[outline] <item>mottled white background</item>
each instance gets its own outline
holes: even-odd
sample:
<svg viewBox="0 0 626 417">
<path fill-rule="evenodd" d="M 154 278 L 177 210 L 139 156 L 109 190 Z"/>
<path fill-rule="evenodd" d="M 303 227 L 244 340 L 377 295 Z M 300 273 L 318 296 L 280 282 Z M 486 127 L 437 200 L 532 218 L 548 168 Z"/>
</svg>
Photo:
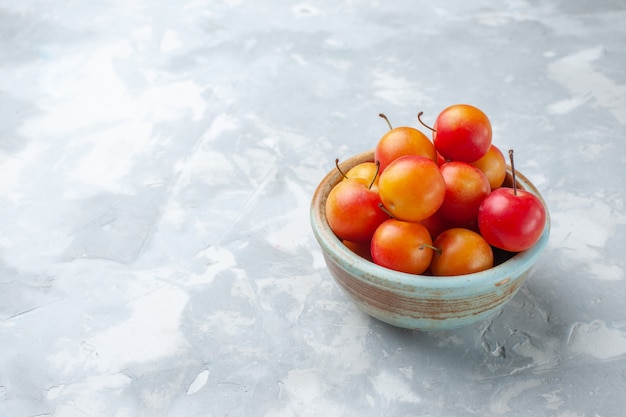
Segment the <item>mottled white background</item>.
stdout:
<svg viewBox="0 0 626 417">
<path fill-rule="evenodd" d="M 0 1 L 0 416 L 109 417 L 146 416 L 522 416 L 599 417 L 625 415 L 626 349 L 625 211 L 626 99 L 626 8 L 621 0 L 395 1 L 290 1 L 196 0 Z M 416 125 L 419 110 L 431 121 L 442 108 L 459 101 L 478 105 L 491 117 L 496 145 L 516 150 L 516 167 L 536 184 L 549 204 L 553 225 L 551 242 L 525 286 L 501 312 L 487 321 L 456 331 L 424 333 L 392 328 L 366 316 L 353 305 L 332 280 L 310 231 L 308 209 L 313 190 L 335 160 L 372 148 L 388 127 L 376 115 L 384 111 L 395 125 Z"/>
</svg>

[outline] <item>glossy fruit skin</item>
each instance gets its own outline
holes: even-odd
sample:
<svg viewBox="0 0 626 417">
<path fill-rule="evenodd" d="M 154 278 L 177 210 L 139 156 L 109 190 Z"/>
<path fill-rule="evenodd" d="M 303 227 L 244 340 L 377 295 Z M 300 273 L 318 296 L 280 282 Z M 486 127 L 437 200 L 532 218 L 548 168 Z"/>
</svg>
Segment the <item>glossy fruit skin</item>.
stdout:
<svg viewBox="0 0 626 417">
<path fill-rule="evenodd" d="M 480 169 L 485 175 L 489 181 L 491 190 L 494 190 L 500 187 L 503 183 L 506 177 L 506 160 L 499 148 L 492 144 L 486 154 L 478 160 L 470 163 Z"/>
<path fill-rule="evenodd" d="M 367 181 L 357 178 L 341 181 L 335 185 L 328 195 L 325 208 L 327 220 L 332 230 L 340 239 L 361 243 L 369 242 L 377 227 L 390 217 L 380 207 L 381 200 L 376 190 L 369 189 Z"/>
<path fill-rule="evenodd" d="M 437 237 L 433 243 L 434 247 L 438 248 L 441 252 L 434 251 L 430 266 L 431 273 L 436 276 L 448 276 L 463 275 L 482 271 L 491 268 L 494 262 L 494 258 L 493 251 L 491 247 L 480 234 L 470 230 L 462 228 L 452 228 L 443 232 Z"/>
<path fill-rule="evenodd" d="M 380 172 L 383 172 L 388 165 L 400 156 L 411 155 L 419 155 L 430 159 L 436 161 L 437 155 L 433 143 L 429 140 L 427 136 L 417 129 L 410 127 L 398 127 L 390 130 L 380 138 L 375 149 L 374 159 L 380 163 Z"/>
<path fill-rule="evenodd" d="M 354 179 L 359 178 L 363 179 L 366 183 L 371 184 L 371 189 L 377 189 L 379 176 L 379 171 L 380 171 L 374 162 L 364 162 L 354 166 L 345 173 L 346 177 L 343 179 Z"/>
<path fill-rule="evenodd" d="M 432 245 L 432 239 L 427 229 L 420 223 L 403 221 L 395 219 L 389 219 L 380 225 L 372 237 L 371 250 L 372 260 L 377 264 L 387 268 L 402 272 L 417 274 L 422 274 L 429 267 L 433 254 L 433 250 L 423 244 Z"/>
<path fill-rule="evenodd" d="M 538 241 L 544 230 L 546 219 L 546 211 L 544 205 L 538 197 L 528 191 L 517 189 L 516 195 L 513 188 L 501 187 L 494 191 L 484 200 L 479 209 L 478 218 L 478 226 L 481 234 L 490 245 L 511 252 L 520 252 L 530 248 Z"/>
<path fill-rule="evenodd" d="M 439 210 L 441 216 L 451 224 L 456 226 L 469 227 L 476 222 L 479 208 L 483 200 L 488 196 L 491 191 L 489 181 L 483 172 L 469 163 L 457 161 L 449 161 L 441 166 L 440 170 L 446 186 L 446 191 L 444 201 Z"/>
<path fill-rule="evenodd" d="M 446 108 L 439 114 L 433 126 L 433 142 L 436 149 L 445 159 L 458 161 L 473 162 L 485 155 L 491 145 L 492 139 L 492 129 L 491 124 L 486 114 L 476 107 L 466 104 L 457 104 Z"/>
<path fill-rule="evenodd" d="M 378 185 L 378 189 L 381 200 L 387 210 L 397 219 L 408 221 L 420 221 L 434 214 L 442 204 L 445 196 L 445 184 L 437 164 L 432 160 L 423 156 L 407 155 L 394 160 L 381 174 Z"/>
</svg>

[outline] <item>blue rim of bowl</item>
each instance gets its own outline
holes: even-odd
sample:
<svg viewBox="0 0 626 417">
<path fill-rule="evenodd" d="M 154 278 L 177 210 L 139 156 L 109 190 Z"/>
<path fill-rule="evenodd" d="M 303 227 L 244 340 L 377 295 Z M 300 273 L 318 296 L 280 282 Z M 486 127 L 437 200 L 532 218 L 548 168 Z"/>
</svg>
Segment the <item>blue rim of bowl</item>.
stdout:
<svg viewBox="0 0 626 417">
<path fill-rule="evenodd" d="M 333 233 L 326 219 L 324 211 L 325 202 L 330 188 L 340 180 L 340 174 L 334 170 L 328 173 L 320 183 L 314 195 L 310 209 L 310 220 L 315 237 L 325 253 L 362 280 L 382 288 L 392 283 L 396 289 L 414 292 L 416 288 L 423 288 L 431 291 L 444 290 L 453 288 L 458 289 L 465 287 L 464 283 L 474 288 L 478 285 L 491 288 L 506 280 L 508 276 L 512 278 L 521 272 L 531 268 L 544 250 L 549 240 L 551 224 L 549 212 L 544 199 L 534 185 L 522 174 L 516 169 L 516 177 L 518 186 L 536 195 L 542 202 L 546 210 L 546 221 L 542 235 L 534 246 L 524 251 L 515 254 L 505 261 L 487 270 L 481 272 L 450 277 L 438 277 L 426 275 L 417 275 L 392 270 L 378 265 L 358 255 L 345 246 L 341 240 Z M 342 163 L 342 169 L 372 159 L 367 156 L 373 153 L 369 151 L 350 158 Z M 507 175 L 511 175 L 511 168 L 507 165 Z M 332 255 L 337 252 L 340 256 Z M 325 193 L 323 187 L 327 187 Z"/>
</svg>

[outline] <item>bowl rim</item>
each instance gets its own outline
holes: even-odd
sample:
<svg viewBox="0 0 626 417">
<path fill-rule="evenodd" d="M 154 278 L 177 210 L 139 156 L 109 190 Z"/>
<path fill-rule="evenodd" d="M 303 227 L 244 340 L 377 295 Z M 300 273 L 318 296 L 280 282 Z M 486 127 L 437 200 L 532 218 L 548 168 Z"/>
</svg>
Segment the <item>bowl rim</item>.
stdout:
<svg viewBox="0 0 626 417">
<path fill-rule="evenodd" d="M 470 274 L 444 277 L 412 274 L 393 270 L 376 264 L 352 252 L 331 230 L 325 215 L 325 206 L 326 198 L 332 187 L 342 179 L 341 175 L 336 168 L 326 174 L 316 189 L 311 202 L 310 211 L 310 220 L 314 235 L 326 255 L 331 257 L 359 279 L 382 288 L 388 288 L 391 284 L 399 290 L 414 292 L 416 287 L 430 290 L 428 291 L 448 290 L 452 288 L 484 286 L 491 287 L 506 284 L 522 271 L 531 268 L 547 245 L 549 239 L 551 224 L 549 212 L 545 201 L 535 186 L 522 174 L 516 169 L 517 186 L 533 193 L 542 201 L 546 210 L 546 219 L 543 232 L 537 243 L 527 250 L 517 253 L 505 261 L 487 270 Z M 340 163 L 341 169 L 345 172 L 351 167 L 359 163 L 374 160 L 374 150 L 369 150 L 353 156 Z M 507 165 L 507 175 L 511 175 L 511 167 Z"/>
</svg>

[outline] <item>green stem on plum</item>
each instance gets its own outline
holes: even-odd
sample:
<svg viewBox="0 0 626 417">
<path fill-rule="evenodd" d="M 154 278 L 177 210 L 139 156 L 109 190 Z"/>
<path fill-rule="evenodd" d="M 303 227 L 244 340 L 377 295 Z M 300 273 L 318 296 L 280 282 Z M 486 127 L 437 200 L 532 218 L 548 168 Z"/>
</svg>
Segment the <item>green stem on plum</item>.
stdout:
<svg viewBox="0 0 626 417">
<path fill-rule="evenodd" d="M 379 117 L 380 117 L 384 119 L 387 123 L 389 127 L 390 130 L 394 129 L 393 128 L 389 120 L 385 114 L 381 113 L 380 112 Z"/>
<path fill-rule="evenodd" d="M 517 191 L 516 176 L 514 165 L 514 152 L 512 148 L 508 151 L 511 167 L 512 179 L 512 183 L 514 194 L 515 195 L 517 195 Z"/>
<path fill-rule="evenodd" d="M 427 247 L 431 249 L 441 255 L 442 251 L 443 250 L 432 245 L 425 243 L 424 243 L 419 246 L 419 250 L 422 250 Z"/>
<path fill-rule="evenodd" d="M 336 158 L 335 160 L 335 164 L 337 169 L 343 177 L 343 178 L 348 179 L 347 175 L 346 175 L 340 167 L 339 164 L 339 158 Z"/>
<path fill-rule="evenodd" d="M 419 122 L 425 127 L 433 132 L 437 133 L 436 132 L 436 130 L 425 123 L 421 120 L 421 116 L 423 115 L 423 111 L 420 111 L 417 116 Z"/>
</svg>

